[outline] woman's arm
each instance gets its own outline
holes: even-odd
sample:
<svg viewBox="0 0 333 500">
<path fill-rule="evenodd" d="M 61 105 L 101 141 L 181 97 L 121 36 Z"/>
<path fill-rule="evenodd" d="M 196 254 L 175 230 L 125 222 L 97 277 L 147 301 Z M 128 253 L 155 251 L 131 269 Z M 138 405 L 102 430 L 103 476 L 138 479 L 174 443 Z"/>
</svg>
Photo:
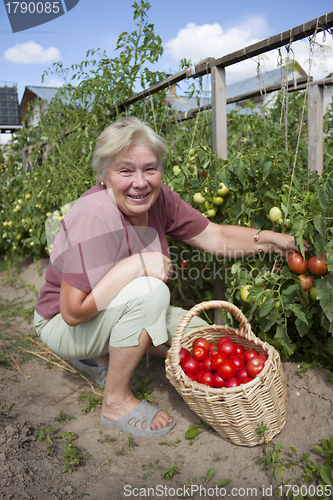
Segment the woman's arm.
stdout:
<svg viewBox="0 0 333 500">
<path fill-rule="evenodd" d="M 295 245 L 294 237 L 289 235 L 266 230 L 260 231 L 256 241 L 255 237 L 258 233 L 258 229 L 229 225 L 221 225 L 210 222 L 208 226 L 198 235 L 184 242 L 195 247 L 221 257 L 234 258 L 241 258 L 255 253 L 264 252 L 273 252 L 283 256 L 287 256 L 288 252 L 299 249 Z M 305 252 L 308 244 L 304 241 Z"/>
<path fill-rule="evenodd" d="M 86 293 L 73 287 L 62 279 L 60 297 L 60 312 L 65 322 L 71 326 L 75 326 L 89 320 L 96 315 L 107 306 L 126 285 L 136 278 L 143 276 L 152 276 L 166 282 L 169 276 L 170 260 L 163 255 L 157 252 L 136 254 L 117 263 L 97 284 L 90 293 Z"/>
</svg>

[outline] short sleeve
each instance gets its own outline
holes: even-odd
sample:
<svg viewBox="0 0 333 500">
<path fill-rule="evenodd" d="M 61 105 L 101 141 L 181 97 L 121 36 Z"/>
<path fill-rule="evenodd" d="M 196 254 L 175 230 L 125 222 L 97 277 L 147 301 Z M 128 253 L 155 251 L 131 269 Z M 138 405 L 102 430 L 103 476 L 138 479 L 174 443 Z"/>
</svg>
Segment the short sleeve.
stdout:
<svg viewBox="0 0 333 500">
<path fill-rule="evenodd" d="M 165 185 L 162 185 L 162 193 L 166 216 L 166 230 L 167 234 L 176 239 L 181 241 L 189 239 L 198 235 L 208 226 L 209 220 L 205 217 L 197 210 L 180 198 L 180 196 Z"/>
</svg>

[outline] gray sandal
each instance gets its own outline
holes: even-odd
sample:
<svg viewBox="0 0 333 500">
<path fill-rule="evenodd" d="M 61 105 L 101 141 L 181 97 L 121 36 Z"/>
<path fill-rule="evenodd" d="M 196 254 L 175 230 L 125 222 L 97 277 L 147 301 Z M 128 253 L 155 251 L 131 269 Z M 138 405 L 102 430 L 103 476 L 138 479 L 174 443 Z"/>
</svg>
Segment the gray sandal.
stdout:
<svg viewBox="0 0 333 500">
<path fill-rule="evenodd" d="M 91 359 L 87 359 L 85 360 L 72 360 L 73 365 L 76 367 L 77 371 L 93 381 L 96 384 L 101 387 L 104 387 L 108 369 L 108 365 L 100 367 Z"/>
<path fill-rule="evenodd" d="M 160 409 L 153 406 L 144 399 L 141 403 L 125 416 L 118 420 L 112 420 L 105 418 L 101 413 L 101 422 L 106 425 L 116 428 L 138 437 L 151 437 L 163 435 L 171 430 L 174 426 L 176 422 L 174 420 L 165 427 L 160 429 L 152 430 L 150 427 L 151 422 Z M 142 423 L 146 423 L 146 427 L 142 428 Z"/>
</svg>

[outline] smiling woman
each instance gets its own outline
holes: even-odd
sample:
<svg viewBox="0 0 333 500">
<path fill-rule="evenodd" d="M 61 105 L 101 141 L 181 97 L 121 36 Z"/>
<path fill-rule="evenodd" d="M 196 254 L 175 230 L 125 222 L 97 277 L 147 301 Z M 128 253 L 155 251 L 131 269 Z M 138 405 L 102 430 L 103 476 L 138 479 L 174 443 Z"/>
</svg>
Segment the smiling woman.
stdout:
<svg viewBox="0 0 333 500">
<path fill-rule="evenodd" d="M 130 381 L 136 367 L 147 348 L 151 354 L 165 356 L 176 328 L 184 314 L 184 310 L 170 305 L 170 294 L 166 283 L 173 274 L 167 238 L 169 236 L 211 253 L 233 257 L 261 251 L 273 251 L 283 254 L 288 250 L 295 250 L 293 237 L 266 231 L 260 232 L 260 239 L 256 229 L 214 224 L 188 204 L 161 182 L 165 142 L 145 123 L 133 117 L 119 120 L 109 126 L 98 138 L 94 152 L 93 163 L 99 183 L 83 194 L 63 219 L 61 230 L 55 239 L 44 286 L 36 303 L 35 328 L 45 344 L 60 356 L 71 359 L 80 371 L 93 377 L 96 382 L 105 386 L 101 418 L 103 423 L 138 436 L 149 437 L 164 434 L 174 426 L 175 422 L 167 413 L 135 398 L 130 389 Z M 206 323 L 195 315 L 189 325 L 189 329 Z"/>
</svg>

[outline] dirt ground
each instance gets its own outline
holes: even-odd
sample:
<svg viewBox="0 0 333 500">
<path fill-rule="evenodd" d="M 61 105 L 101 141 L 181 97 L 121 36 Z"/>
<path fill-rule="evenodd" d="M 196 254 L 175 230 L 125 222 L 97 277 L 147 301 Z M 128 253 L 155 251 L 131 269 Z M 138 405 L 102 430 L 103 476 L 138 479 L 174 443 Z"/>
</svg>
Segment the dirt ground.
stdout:
<svg viewBox="0 0 333 500">
<path fill-rule="evenodd" d="M 133 385 L 153 397 L 155 405 L 168 409 L 178 422 L 171 432 L 162 437 L 129 439 L 128 435 L 102 425 L 99 420 L 100 412 L 99 406 L 85 414 L 82 410 L 85 402 L 78 400 L 80 394 L 93 394 L 88 383 L 75 373 L 68 372 L 35 356 L 43 351 L 30 340 L 24 340 L 25 335 L 33 336 L 33 326 L 24 319 L 18 306 L 21 297 L 26 306 L 34 302 L 34 289 L 39 290 L 43 283 L 47 262 L 42 260 L 37 263 L 28 263 L 20 269 L 20 276 L 10 278 L 3 272 L 0 277 L 1 320 L 0 349 L 0 478 L 0 499 L 75 499 L 87 496 L 95 500 L 115 500 L 127 498 L 174 498 L 192 496 L 197 499 L 244 498 L 277 498 L 277 484 L 273 477 L 272 471 L 257 463 L 256 458 L 263 455 L 263 446 L 241 447 L 224 440 L 215 432 L 201 423 L 199 417 L 187 407 L 165 376 L 164 361 L 155 358 L 143 359 L 133 378 Z M 283 431 L 270 442 L 269 447 L 281 442 L 285 458 L 291 457 L 290 445 L 295 447 L 299 457 L 306 452 L 311 452 L 313 460 L 319 463 L 321 457 L 312 449 L 324 438 L 328 439 L 333 429 L 333 387 L 328 381 L 326 372 L 309 370 L 300 378 L 296 363 L 283 362 L 288 392 L 288 417 Z M 64 459 L 67 442 L 67 450 L 80 457 L 71 474 L 65 471 L 69 458 Z M 193 423 L 203 430 L 194 440 L 185 439 L 185 433 Z M 283 472 L 283 479 L 300 476 L 299 470 L 294 473 L 290 470 Z M 13 316 L 8 315 L 14 302 L 18 314 Z M 25 351 L 34 349 L 34 354 L 30 355 Z M 53 441 L 48 445 L 43 436 Z M 175 471 L 170 479 L 167 471 Z M 18 365 L 14 368 L 12 355 Z M 281 487 L 284 498 L 287 491 Z M 211 470 L 212 478 L 206 475 Z"/>
</svg>

